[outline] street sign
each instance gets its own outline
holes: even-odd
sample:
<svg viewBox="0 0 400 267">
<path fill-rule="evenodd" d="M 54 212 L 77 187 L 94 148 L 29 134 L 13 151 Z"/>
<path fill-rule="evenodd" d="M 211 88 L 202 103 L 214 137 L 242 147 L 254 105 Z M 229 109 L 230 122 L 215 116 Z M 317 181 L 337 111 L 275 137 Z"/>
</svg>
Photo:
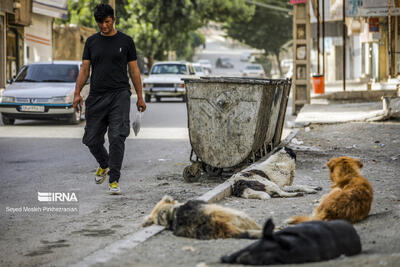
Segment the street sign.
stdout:
<svg viewBox="0 0 400 267">
<path fill-rule="evenodd" d="M 306 0 L 290 0 L 290 4 L 292 4 L 292 5 L 305 3 L 308 1 Z"/>
</svg>

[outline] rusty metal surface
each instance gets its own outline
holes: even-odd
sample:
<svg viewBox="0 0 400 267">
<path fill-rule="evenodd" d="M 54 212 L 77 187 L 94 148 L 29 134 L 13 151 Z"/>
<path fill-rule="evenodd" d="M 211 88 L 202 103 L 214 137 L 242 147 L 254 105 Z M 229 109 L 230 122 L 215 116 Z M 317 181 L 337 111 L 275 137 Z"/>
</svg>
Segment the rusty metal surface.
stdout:
<svg viewBox="0 0 400 267">
<path fill-rule="evenodd" d="M 214 167 L 227 168 L 238 165 L 267 145 L 273 145 L 276 138 L 277 127 L 283 127 L 281 108 L 286 109 L 286 96 L 287 90 L 284 90 L 290 82 L 283 80 L 228 78 L 185 79 L 187 93 L 188 125 L 191 144 L 194 151 L 201 161 Z M 277 134 L 282 134 L 280 129 Z"/>
</svg>

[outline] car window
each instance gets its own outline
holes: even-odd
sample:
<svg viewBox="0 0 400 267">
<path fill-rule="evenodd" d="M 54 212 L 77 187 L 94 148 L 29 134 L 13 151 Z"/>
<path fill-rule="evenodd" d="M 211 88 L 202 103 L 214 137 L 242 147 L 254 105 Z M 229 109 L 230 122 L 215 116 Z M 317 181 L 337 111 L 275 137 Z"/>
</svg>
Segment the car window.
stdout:
<svg viewBox="0 0 400 267">
<path fill-rule="evenodd" d="M 194 67 L 196 72 L 203 72 L 202 68 L 200 67 L 202 66 L 196 66 Z"/>
<path fill-rule="evenodd" d="M 158 65 L 154 65 L 152 69 L 151 74 L 187 74 L 187 70 L 186 65 L 182 64 L 156 64 Z"/>
<path fill-rule="evenodd" d="M 79 73 L 79 69 L 78 65 L 70 64 L 34 64 L 30 65 L 26 65 L 22 67 L 15 80 L 15 82 L 75 82 Z"/>
</svg>

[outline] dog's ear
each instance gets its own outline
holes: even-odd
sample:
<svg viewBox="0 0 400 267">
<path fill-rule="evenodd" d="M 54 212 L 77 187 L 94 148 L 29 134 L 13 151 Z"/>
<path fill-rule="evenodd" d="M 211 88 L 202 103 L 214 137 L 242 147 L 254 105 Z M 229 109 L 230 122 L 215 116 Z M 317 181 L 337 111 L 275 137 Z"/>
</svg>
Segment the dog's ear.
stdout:
<svg viewBox="0 0 400 267">
<path fill-rule="evenodd" d="M 292 149 L 288 147 L 284 147 L 285 152 L 290 156 L 290 158 L 294 159 L 296 162 L 296 154 L 293 149 Z"/>
<path fill-rule="evenodd" d="M 174 203 L 174 199 L 170 196 L 166 195 L 162 198 L 162 202 L 167 203 Z"/>
<path fill-rule="evenodd" d="M 146 227 L 151 225 L 155 223 L 153 221 L 151 215 L 147 215 L 149 216 L 146 216 L 142 224 L 142 227 Z"/>
<path fill-rule="evenodd" d="M 358 159 L 356 159 L 356 162 L 360 169 L 363 167 L 363 163 Z"/>
<path fill-rule="evenodd" d="M 265 224 L 263 230 L 263 239 L 267 239 L 271 240 L 274 239 L 273 236 L 273 231 L 275 227 L 274 223 L 273 223 L 272 219 L 268 219 L 268 220 Z"/>
<path fill-rule="evenodd" d="M 332 172 L 335 165 L 337 161 L 337 158 L 333 158 L 329 160 L 330 161 L 326 163 L 328 164 L 326 164 L 330 171 Z"/>
</svg>

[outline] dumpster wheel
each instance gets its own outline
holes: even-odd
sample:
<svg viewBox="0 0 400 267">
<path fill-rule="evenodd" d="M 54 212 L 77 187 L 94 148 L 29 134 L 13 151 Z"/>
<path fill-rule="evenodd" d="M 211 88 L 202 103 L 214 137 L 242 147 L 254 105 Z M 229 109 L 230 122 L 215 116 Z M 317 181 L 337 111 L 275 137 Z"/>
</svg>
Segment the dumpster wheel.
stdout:
<svg viewBox="0 0 400 267">
<path fill-rule="evenodd" d="M 201 163 L 196 162 L 191 165 L 185 167 L 183 173 L 183 177 L 185 181 L 189 183 L 196 182 L 198 181 L 201 176 Z"/>
<path fill-rule="evenodd" d="M 202 169 L 210 176 L 217 176 L 221 175 L 221 174 L 223 170 L 222 168 L 214 167 L 205 163 L 202 163 Z"/>
</svg>

